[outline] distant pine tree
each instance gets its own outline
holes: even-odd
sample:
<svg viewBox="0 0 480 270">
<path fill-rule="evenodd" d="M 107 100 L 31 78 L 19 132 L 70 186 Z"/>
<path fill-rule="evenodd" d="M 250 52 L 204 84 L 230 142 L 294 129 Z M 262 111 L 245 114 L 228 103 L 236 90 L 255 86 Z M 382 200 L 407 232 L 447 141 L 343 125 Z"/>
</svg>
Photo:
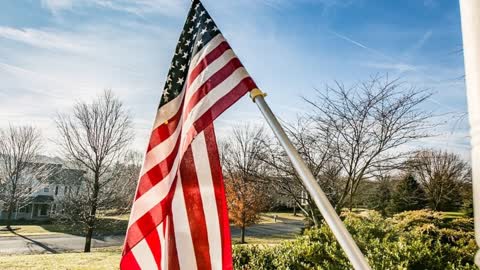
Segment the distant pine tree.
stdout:
<svg viewBox="0 0 480 270">
<path fill-rule="evenodd" d="M 409 173 L 403 178 L 399 182 L 392 197 L 391 206 L 392 211 L 396 212 L 400 212 L 412 210 L 418 210 L 424 208 L 426 205 L 426 195 L 423 189 L 415 179 L 413 175 Z"/>
<path fill-rule="evenodd" d="M 380 179 L 376 184 L 376 186 L 373 190 L 373 192 L 370 196 L 369 206 L 374 209 L 380 212 L 384 216 L 390 214 L 390 207 L 392 199 L 393 191 L 392 185 L 393 181 L 389 177 L 385 177 Z"/>
</svg>

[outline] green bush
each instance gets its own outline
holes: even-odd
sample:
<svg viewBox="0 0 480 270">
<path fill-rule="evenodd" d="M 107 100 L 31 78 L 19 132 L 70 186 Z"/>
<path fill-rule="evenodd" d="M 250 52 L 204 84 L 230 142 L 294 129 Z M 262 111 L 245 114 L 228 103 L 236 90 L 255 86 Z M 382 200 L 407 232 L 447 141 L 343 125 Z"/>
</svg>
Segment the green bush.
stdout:
<svg viewBox="0 0 480 270">
<path fill-rule="evenodd" d="M 473 258 L 476 251 L 473 229 L 473 220 L 468 218 L 449 220 L 443 218 L 440 214 L 423 210 L 405 212 L 386 219 L 382 218 L 378 212 L 369 211 L 358 214 L 348 212 L 343 214 L 345 224 L 366 256 L 373 269 L 443 269 L 453 270 L 458 269 L 477 269 L 473 263 Z M 292 241 L 288 241 L 276 246 L 234 246 L 234 263 L 235 269 L 249 270 L 258 269 L 321 269 L 330 270 L 351 269 L 351 265 L 328 227 L 324 224 L 317 228 L 304 231 L 303 235 Z"/>
</svg>

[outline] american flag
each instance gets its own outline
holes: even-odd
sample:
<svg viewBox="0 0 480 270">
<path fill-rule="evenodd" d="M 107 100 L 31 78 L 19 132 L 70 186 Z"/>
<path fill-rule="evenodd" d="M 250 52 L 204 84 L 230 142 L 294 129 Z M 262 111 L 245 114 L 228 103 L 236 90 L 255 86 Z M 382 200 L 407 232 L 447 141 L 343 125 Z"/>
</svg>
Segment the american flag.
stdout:
<svg viewBox="0 0 480 270">
<path fill-rule="evenodd" d="M 139 181 L 129 221 L 121 263 L 121 269 L 232 269 L 231 240 L 221 167 L 213 126 L 213 122 L 219 115 L 256 86 L 200 1 L 194 0 L 191 7 L 170 68 L 150 139 Z"/>
</svg>

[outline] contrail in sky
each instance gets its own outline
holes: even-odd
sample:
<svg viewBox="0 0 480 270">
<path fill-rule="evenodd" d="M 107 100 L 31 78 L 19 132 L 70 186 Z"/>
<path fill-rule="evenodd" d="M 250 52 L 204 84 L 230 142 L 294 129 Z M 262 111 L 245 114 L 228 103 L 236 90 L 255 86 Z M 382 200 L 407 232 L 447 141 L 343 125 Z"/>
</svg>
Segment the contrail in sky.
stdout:
<svg viewBox="0 0 480 270">
<path fill-rule="evenodd" d="M 391 60 L 398 60 L 386 55 L 381 52 L 371 48 L 367 46 L 348 37 L 338 33 L 332 30 L 328 30 L 329 32 L 342 39 L 357 46 L 367 50 L 384 58 Z"/>
</svg>

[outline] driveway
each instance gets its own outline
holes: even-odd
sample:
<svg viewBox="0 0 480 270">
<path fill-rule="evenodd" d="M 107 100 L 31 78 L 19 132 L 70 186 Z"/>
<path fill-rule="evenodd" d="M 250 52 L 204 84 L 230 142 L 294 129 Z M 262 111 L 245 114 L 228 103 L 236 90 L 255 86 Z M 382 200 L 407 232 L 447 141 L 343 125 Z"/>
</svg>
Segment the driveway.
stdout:
<svg viewBox="0 0 480 270">
<path fill-rule="evenodd" d="M 50 253 L 59 253 L 67 251 L 75 251 L 83 250 L 85 238 L 84 237 L 65 234 L 60 234 L 37 236 L 24 236 L 19 234 L 16 236 L 0 237 L 0 255 L 19 254 Z M 303 226 L 303 222 L 299 221 L 285 220 L 279 220 L 279 223 L 258 224 L 247 228 L 246 233 L 247 236 L 269 236 L 291 234 L 300 232 Z M 123 236 L 114 236 L 98 237 L 92 240 L 92 248 L 122 246 L 124 238 Z M 240 230 L 237 228 L 231 226 L 232 237 L 240 237 Z"/>
</svg>

